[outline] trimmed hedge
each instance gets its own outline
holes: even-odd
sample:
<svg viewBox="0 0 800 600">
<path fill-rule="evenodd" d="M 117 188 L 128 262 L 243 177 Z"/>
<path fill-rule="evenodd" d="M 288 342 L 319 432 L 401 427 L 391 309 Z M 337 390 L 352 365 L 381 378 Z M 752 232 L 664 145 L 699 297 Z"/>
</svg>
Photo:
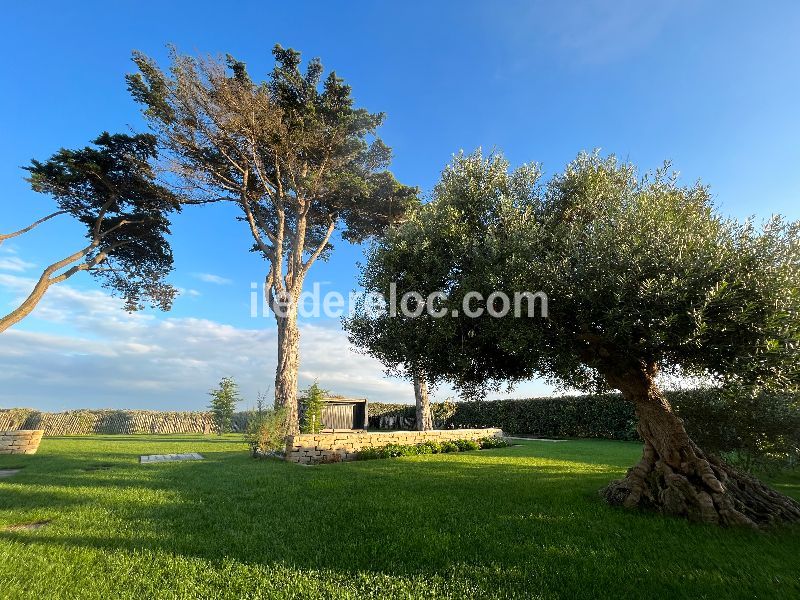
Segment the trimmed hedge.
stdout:
<svg viewBox="0 0 800 600">
<path fill-rule="evenodd" d="M 745 394 L 723 394 L 719 389 L 701 388 L 666 393 L 677 414 L 683 419 L 689 435 L 706 451 L 723 455 L 729 460 L 747 469 L 800 464 L 800 396 L 763 394 L 752 397 Z M 620 440 L 638 440 L 634 407 L 618 394 L 542 398 L 432 403 L 432 412 L 436 429 L 498 427 L 508 434 L 561 438 L 600 438 Z M 370 404 L 369 426 L 376 429 L 415 429 L 415 406 L 401 404 L 377 404 Z"/>
<path fill-rule="evenodd" d="M 636 420 L 632 405 L 622 399 L 620 395 L 609 394 L 592 396 L 569 396 L 565 397 L 432 403 L 431 408 L 435 427 L 444 429 L 497 427 L 510 434 L 523 434 L 541 437 L 579 437 L 627 440 L 637 439 Z M 411 405 L 369 403 L 369 424 L 372 429 L 414 429 L 416 424 L 415 407 Z"/>
<path fill-rule="evenodd" d="M 556 437 L 601 438 L 623 440 L 637 439 L 635 415 L 631 404 L 625 401 L 618 395 L 606 395 L 508 400 L 458 402 L 454 413 L 446 422 L 447 428 L 469 428 L 498 427 L 508 434 L 527 434 L 539 437 Z"/>
</svg>

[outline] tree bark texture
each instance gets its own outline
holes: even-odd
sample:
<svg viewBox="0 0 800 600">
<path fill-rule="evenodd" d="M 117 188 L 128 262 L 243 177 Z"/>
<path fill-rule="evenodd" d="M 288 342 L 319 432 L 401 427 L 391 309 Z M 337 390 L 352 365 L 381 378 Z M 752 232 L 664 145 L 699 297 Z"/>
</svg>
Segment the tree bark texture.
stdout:
<svg viewBox="0 0 800 600">
<path fill-rule="evenodd" d="M 427 382 L 423 373 L 416 369 L 413 374 L 413 381 L 416 405 L 416 428 L 420 431 L 427 431 L 433 429 L 433 424 L 430 407 Z"/>
<path fill-rule="evenodd" d="M 638 420 L 638 431 L 644 443 L 642 458 L 627 474 L 625 478 L 610 483 L 601 493 L 610 504 L 627 508 L 646 508 L 696 521 L 731 526 L 763 527 L 778 523 L 800 522 L 800 503 L 773 490 L 753 476 L 737 470 L 716 457 L 705 453 L 690 439 L 683 424 L 653 380 L 654 367 L 639 373 L 630 373 L 620 378 L 609 377 L 609 383 L 620 390 L 625 398 L 634 403 Z"/>
<path fill-rule="evenodd" d="M 295 435 L 299 433 L 299 420 L 297 390 L 298 386 L 299 352 L 299 331 L 297 321 L 297 304 L 293 304 L 282 314 L 276 311 L 275 316 L 277 322 L 278 338 L 278 357 L 275 378 L 275 405 L 279 408 L 283 408 L 286 412 L 287 435 Z"/>
</svg>

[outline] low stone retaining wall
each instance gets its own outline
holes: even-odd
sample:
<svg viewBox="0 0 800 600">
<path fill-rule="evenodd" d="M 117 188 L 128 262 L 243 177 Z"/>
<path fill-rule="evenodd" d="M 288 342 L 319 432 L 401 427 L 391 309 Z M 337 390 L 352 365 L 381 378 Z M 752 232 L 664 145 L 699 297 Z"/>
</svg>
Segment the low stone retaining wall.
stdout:
<svg viewBox="0 0 800 600">
<path fill-rule="evenodd" d="M 468 429 L 417 431 L 382 431 L 378 432 L 352 431 L 312 434 L 301 434 L 287 438 L 286 457 L 288 461 L 304 464 L 311 464 L 352 460 L 359 450 L 370 447 L 380 447 L 392 444 L 418 444 L 428 441 L 477 440 L 489 437 L 503 437 L 503 430 L 495 428 L 485 428 L 483 429 Z"/>
<path fill-rule="evenodd" d="M 38 448 L 44 432 L 43 430 L 15 430 L 13 431 L 0 431 L 0 454 L 35 454 Z"/>
</svg>

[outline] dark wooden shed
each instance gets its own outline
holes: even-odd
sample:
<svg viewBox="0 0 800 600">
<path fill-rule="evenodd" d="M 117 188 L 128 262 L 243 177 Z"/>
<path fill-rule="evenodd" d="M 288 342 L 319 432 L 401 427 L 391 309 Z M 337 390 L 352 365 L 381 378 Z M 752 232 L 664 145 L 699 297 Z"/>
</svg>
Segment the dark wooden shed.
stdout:
<svg viewBox="0 0 800 600">
<path fill-rule="evenodd" d="M 368 403 L 367 399 L 333 398 L 327 398 L 322 413 L 323 430 L 359 430 L 366 429 L 368 425 Z"/>
</svg>

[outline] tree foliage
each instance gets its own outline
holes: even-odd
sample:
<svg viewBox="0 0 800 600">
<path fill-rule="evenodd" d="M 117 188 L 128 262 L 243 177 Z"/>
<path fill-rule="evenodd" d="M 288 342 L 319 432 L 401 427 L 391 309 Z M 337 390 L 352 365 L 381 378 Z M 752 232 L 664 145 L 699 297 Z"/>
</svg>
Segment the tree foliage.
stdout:
<svg viewBox="0 0 800 600">
<path fill-rule="evenodd" d="M 302 420 L 300 429 L 301 433 L 319 433 L 323 428 L 323 409 L 328 391 L 321 388 L 316 380 L 309 388 L 304 391 L 303 398 L 303 405 Z"/>
<path fill-rule="evenodd" d="M 310 60 L 303 71 L 299 52 L 276 45 L 273 50 L 276 65 L 263 82 L 254 81 L 244 63 L 232 57 L 199 59 L 179 54 L 172 48 L 170 69 L 164 72 L 153 60 L 138 52 L 132 57 L 139 71 L 127 77 L 130 93 L 144 107 L 144 113 L 171 158 L 171 167 L 193 203 L 229 201 L 240 207 L 240 217 L 248 225 L 254 248 L 270 263 L 265 285 L 268 303 L 275 314 L 279 331 L 279 351 L 275 390 L 276 403 L 292 407 L 288 418 L 296 422 L 297 354 L 296 304 L 307 272 L 315 260 L 327 258 L 332 248 L 331 237 L 337 226 L 343 239 L 357 242 L 379 233 L 388 225 L 402 220 L 407 209 L 417 203 L 416 189 L 399 184 L 386 168 L 392 153 L 375 133 L 385 116 L 355 107 L 350 87 L 333 72 L 323 78 L 323 67 L 318 59 Z"/>
<path fill-rule="evenodd" d="M 434 191 L 433 200 L 374 246 L 361 278 L 366 289 L 388 295 L 390 281 L 397 281 L 397 296 L 415 290 L 425 295 L 440 289 L 448 293 L 447 314 L 458 308 L 465 292 L 475 289 L 487 297 L 491 291 L 545 291 L 549 298 L 549 318 L 469 318 L 462 313 L 456 318 L 372 316 L 363 306 L 353 321 L 353 329 L 390 365 L 412 358 L 425 364 L 426 369 L 469 390 L 491 382 L 522 380 L 538 373 L 563 386 L 589 390 L 613 386 L 607 377 L 651 365 L 688 374 L 710 375 L 724 381 L 746 381 L 792 389 L 800 380 L 797 357 L 800 332 L 800 227 L 774 216 L 761 228 L 721 217 L 715 210 L 707 188 L 699 184 L 683 187 L 668 167 L 639 177 L 634 166 L 594 154 L 581 154 L 566 170 L 542 185 L 538 166 L 524 166 L 512 171 L 502 156 L 477 154 L 457 156 Z"/>
<path fill-rule="evenodd" d="M 729 525 L 762 526 L 778 521 L 800 522 L 800 504 L 702 451 L 690 437 L 657 383 L 656 376 L 666 370 L 709 377 L 730 386 L 796 390 L 800 384 L 800 225 L 774 217 L 761 228 L 721 217 L 716 211 L 707 188 L 699 184 L 683 186 L 667 166 L 641 177 L 634 166 L 595 154 L 581 154 L 564 171 L 541 184 L 539 167 L 527 165 L 512 171 L 502 156 L 459 155 L 443 174 L 432 201 L 374 248 L 364 272 L 365 288 L 386 294 L 388 282 L 397 281 L 397 296 L 414 291 L 426 295 L 439 289 L 447 293 L 444 315 L 452 315 L 468 292 L 480 292 L 485 299 L 495 289 L 506 293 L 546 291 L 549 317 L 496 318 L 487 312 L 476 319 L 460 311 L 456 317 L 399 319 L 390 315 L 354 318 L 355 330 L 368 349 L 390 364 L 410 359 L 433 378 L 450 380 L 470 394 L 502 381 L 513 382 L 540 375 L 562 386 L 587 390 L 618 389 L 635 407 L 644 448 L 641 460 L 623 479 L 611 483 L 602 493 L 612 505 L 653 508 L 692 519 Z M 385 335 L 399 329 L 401 341 L 393 352 Z"/>
<path fill-rule="evenodd" d="M 237 382 L 231 377 L 225 377 L 220 380 L 219 385 L 209 392 L 211 399 L 209 407 L 219 434 L 228 433 L 232 430 L 232 420 L 236 405 L 240 399 Z"/>
<path fill-rule="evenodd" d="M 9 327 L 30 313 L 49 287 L 83 271 L 88 271 L 113 293 L 122 297 L 128 310 L 141 309 L 146 302 L 165 310 L 169 309 L 176 293 L 175 289 L 164 280 L 172 269 L 173 259 L 167 236 L 170 232 L 168 214 L 180 208 L 177 197 L 169 190 L 157 182 L 152 163 L 157 157 L 156 137 L 148 134 L 131 135 L 103 133 L 89 146 L 77 150 L 61 149 L 46 161 L 33 160 L 25 169 L 29 172 L 29 181 L 33 190 L 54 197 L 58 210 L 28 227 L 3 237 L 0 241 L 26 232 L 54 216 L 68 214 L 84 226 L 88 242 L 86 246 L 45 268 L 32 293 L 19 308 L 0 320 L 0 330 Z"/>
</svg>

